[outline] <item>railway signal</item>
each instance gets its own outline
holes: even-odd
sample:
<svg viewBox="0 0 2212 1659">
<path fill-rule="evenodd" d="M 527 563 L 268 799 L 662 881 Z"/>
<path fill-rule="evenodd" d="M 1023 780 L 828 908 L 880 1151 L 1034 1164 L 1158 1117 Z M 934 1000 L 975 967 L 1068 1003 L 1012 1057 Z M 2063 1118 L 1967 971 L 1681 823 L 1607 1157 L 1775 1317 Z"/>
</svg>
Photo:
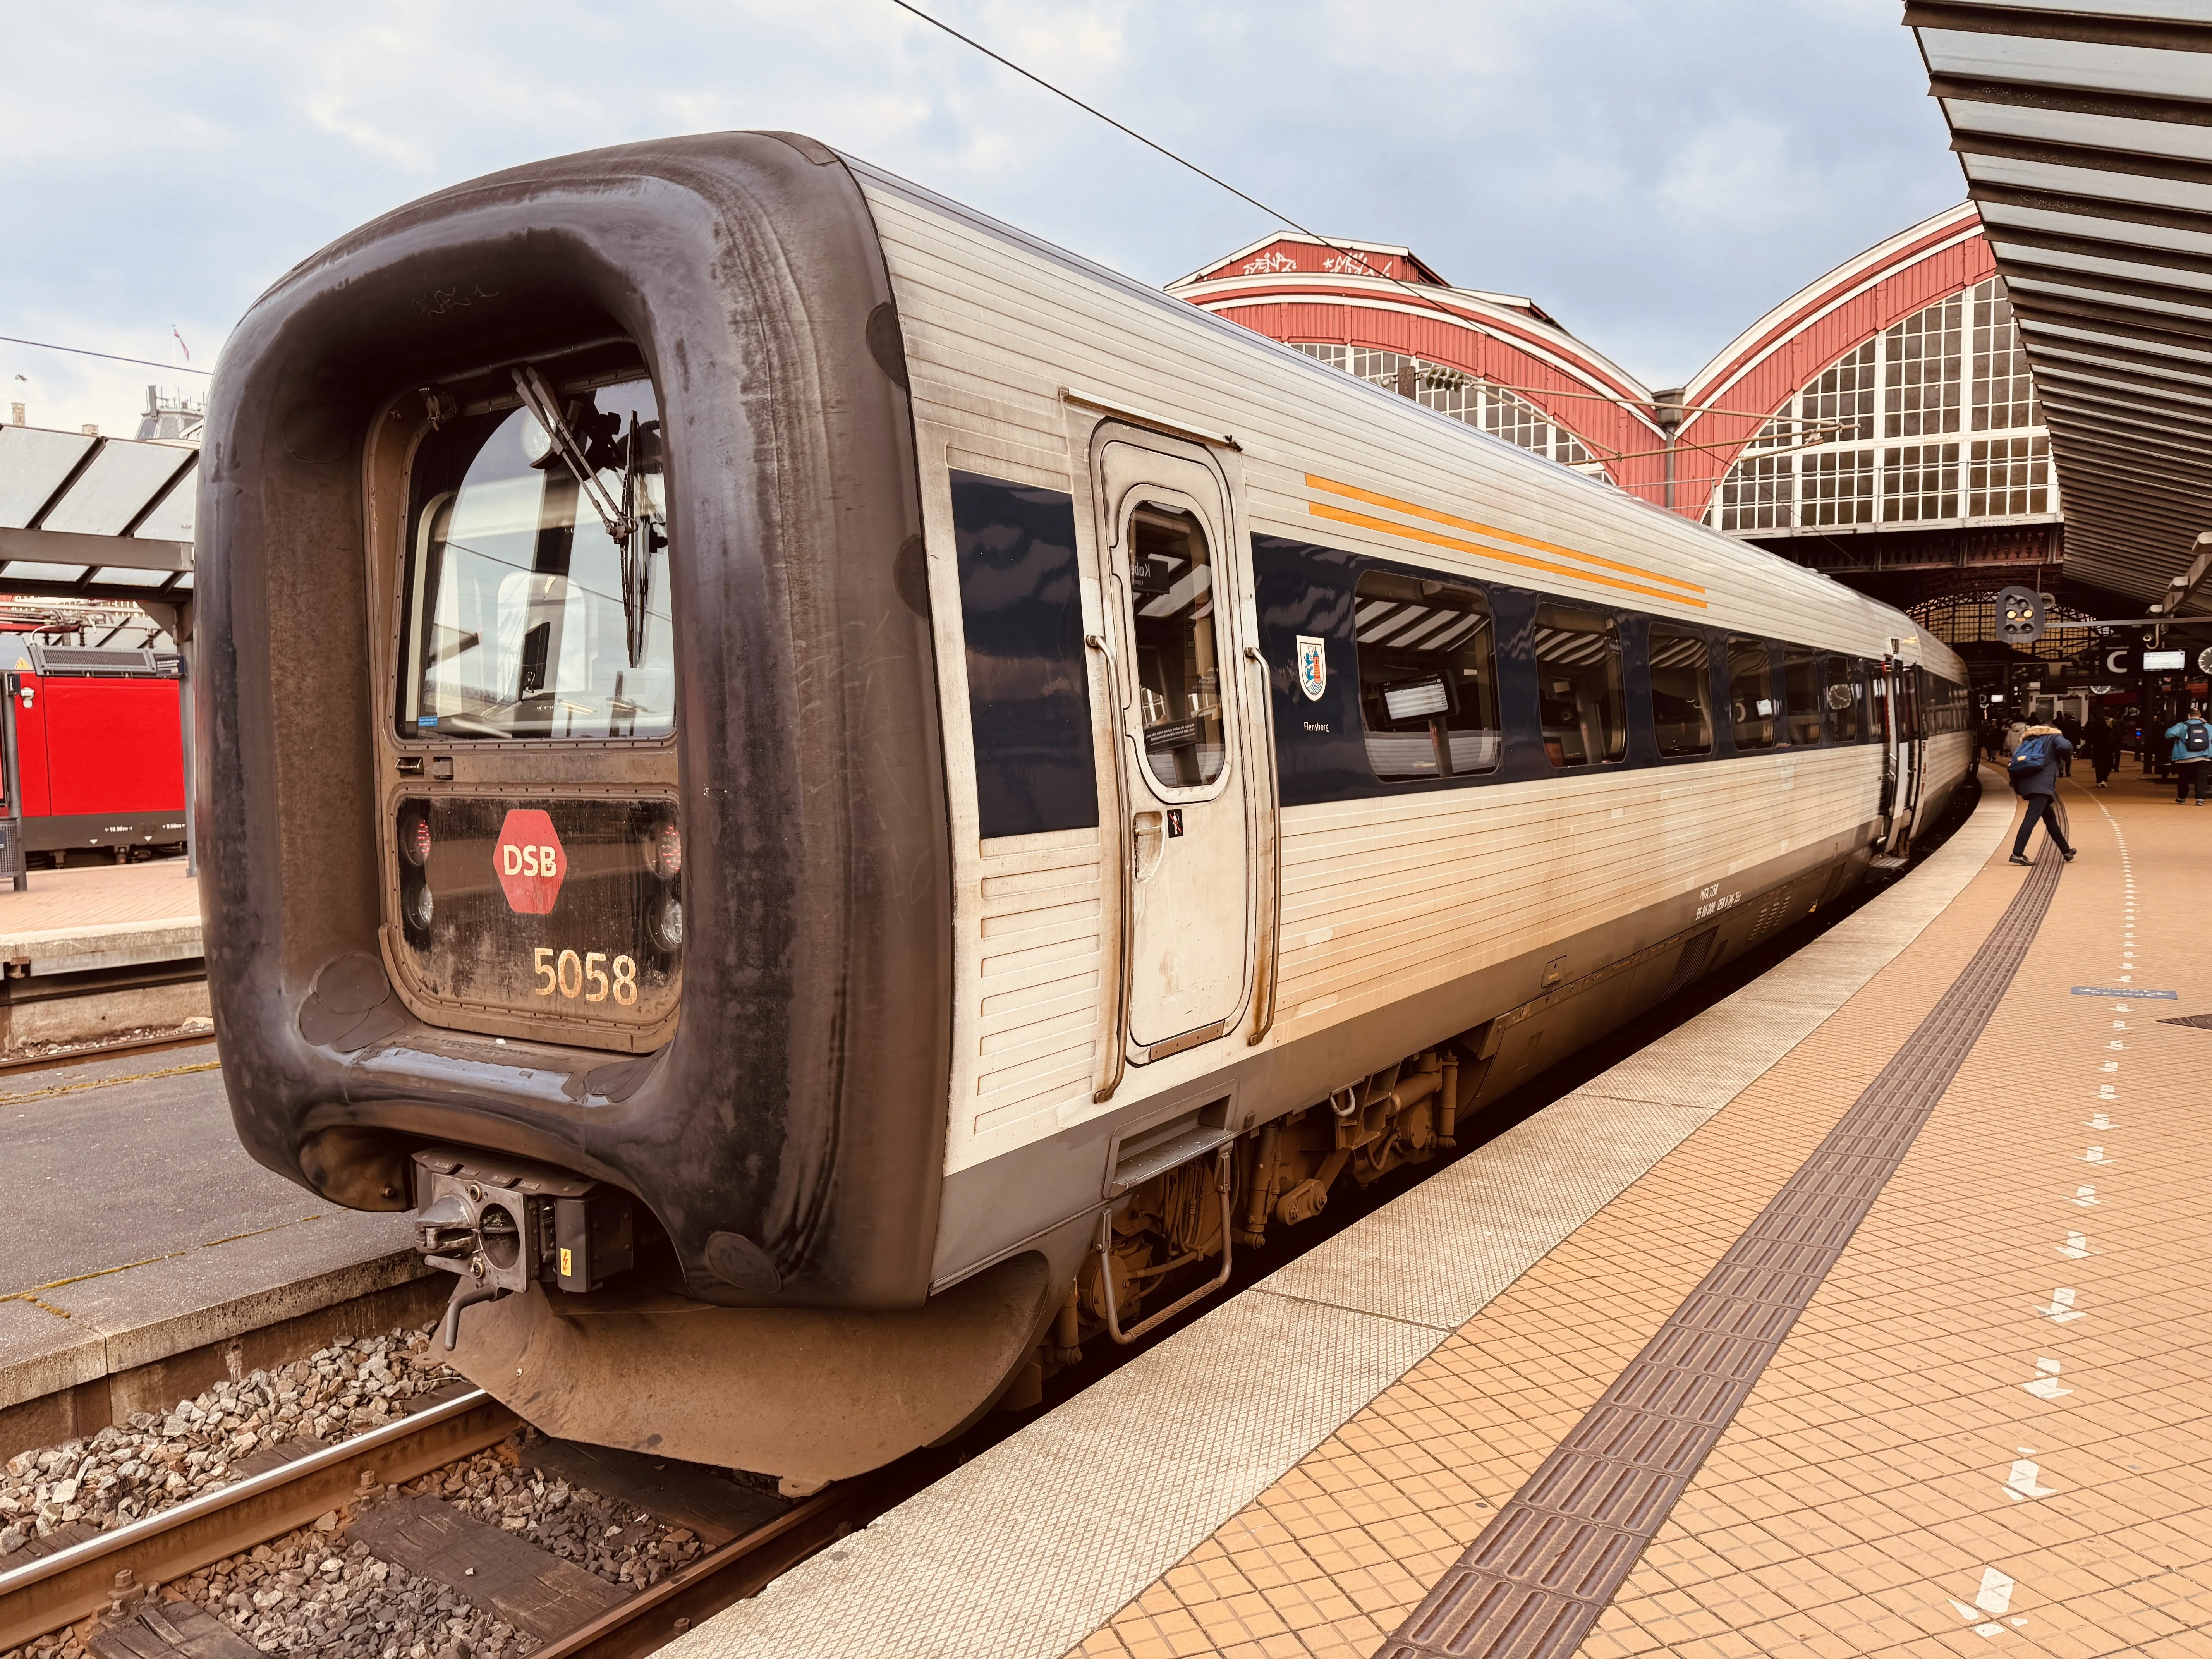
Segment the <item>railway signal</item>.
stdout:
<svg viewBox="0 0 2212 1659">
<path fill-rule="evenodd" d="M 2015 646 L 2031 644 L 2041 639 L 2047 625 L 2047 607 L 2042 596 L 2033 590 L 2013 585 L 2002 589 L 1997 597 L 1997 634 L 2002 643 Z"/>
</svg>

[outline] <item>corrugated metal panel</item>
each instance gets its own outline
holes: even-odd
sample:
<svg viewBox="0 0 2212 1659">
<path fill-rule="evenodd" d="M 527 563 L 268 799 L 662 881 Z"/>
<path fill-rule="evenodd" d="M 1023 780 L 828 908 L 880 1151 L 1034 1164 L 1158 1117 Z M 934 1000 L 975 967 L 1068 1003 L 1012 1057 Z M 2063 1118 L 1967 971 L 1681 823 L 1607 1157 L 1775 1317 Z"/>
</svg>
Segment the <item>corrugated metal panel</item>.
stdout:
<svg viewBox="0 0 2212 1659">
<path fill-rule="evenodd" d="M 2211 244 L 2212 21 L 2201 0 L 2132 0 L 2122 9 L 1984 3 L 1984 0 L 1908 0 L 1905 20 L 1913 27 L 1972 196 L 1984 211 L 2049 428 L 2051 455 L 2066 504 L 2069 575 L 2150 599 L 2191 563 L 2196 536 L 2212 527 L 2212 458 L 2198 430 L 2212 391 L 2212 298 L 2204 263 Z M 2212 604 L 2201 588 L 2194 610 Z"/>
</svg>

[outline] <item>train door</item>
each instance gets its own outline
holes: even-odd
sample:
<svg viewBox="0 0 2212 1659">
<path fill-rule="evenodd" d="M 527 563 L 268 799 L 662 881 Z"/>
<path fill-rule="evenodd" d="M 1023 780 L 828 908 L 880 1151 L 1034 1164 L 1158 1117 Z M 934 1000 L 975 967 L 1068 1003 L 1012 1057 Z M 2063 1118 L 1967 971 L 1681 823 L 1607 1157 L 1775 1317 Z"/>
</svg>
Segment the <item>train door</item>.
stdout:
<svg viewBox="0 0 2212 1659">
<path fill-rule="evenodd" d="M 1114 632 L 1123 843 L 1129 887 L 1126 941 L 1126 1030 L 1133 1059 L 1158 1059 L 1221 1036 L 1235 1022 L 1247 991 L 1251 958 L 1251 810 L 1243 776 L 1246 723 L 1241 717 L 1236 580 L 1226 492 L 1220 473 L 1200 447 L 1125 427 L 1103 428 L 1093 448 L 1106 622 Z"/>
<path fill-rule="evenodd" d="M 1890 856 L 1902 857 L 1910 843 L 1918 788 L 1919 757 L 1916 742 L 1911 668 L 1892 659 L 1884 659 L 1877 682 L 1881 732 L 1884 750 L 1881 816 L 1883 823 L 1881 850 Z"/>
</svg>

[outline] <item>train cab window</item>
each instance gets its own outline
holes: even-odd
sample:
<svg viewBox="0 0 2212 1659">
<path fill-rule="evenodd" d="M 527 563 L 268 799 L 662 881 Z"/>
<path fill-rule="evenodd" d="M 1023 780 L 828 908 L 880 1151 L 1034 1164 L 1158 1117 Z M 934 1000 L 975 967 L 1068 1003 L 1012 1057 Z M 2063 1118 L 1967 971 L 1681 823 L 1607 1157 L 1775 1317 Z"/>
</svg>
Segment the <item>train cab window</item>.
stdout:
<svg viewBox="0 0 2212 1659">
<path fill-rule="evenodd" d="M 1820 655 L 1808 648 L 1785 647 L 1784 662 L 1789 742 L 1800 745 L 1817 744 L 1822 740 L 1823 730 L 1820 710 L 1822 701 Z"/>
<path fill-rule="evenodd" d="M 1621 644 L 1617 623 L 1606 613 L 1557 604 L 1539 604 L 1535 619 L 1535 652 L 1543 741 L 1553 765 L 1564 768 L 1620 761 L 1626 754 L 1627 731 Z"/>
<path fill-rule="evenodd" d="M 600 488 L 588 494 L 559 459 L 538 417 L 521 407 L 448 421 L 420 445 L 412 465 L 398 726 L 404 738 L 464 739 L 660 738 L 675 729 L 675 678 L 667 567 L 666 513 L 657 402 L 651 381 L 642 379 L 576 392 L 567 404 L 568 420 Z M 627 544 L 619 544 L 594 497 L 631 506 Z"/>
<path fill-rule="evenodd" d="M 1190 515 L 1143 507 L 1132 521 L 1130 591 L 1136 662 L 1135 695 L 1141 703 L 1146 763 L 1158 783 L 1170 787 L 1206 786 L 1219 776 L 1226 759 L 1213 587 L 1214 573 L 1204 532 Z"/>
<path fill-rule="evenodd" d="M 1498 764 L 1500 741 L 1492 618 L 1487 602 L 1479 592 L 1430 581 L 1369 570 L 1360 577 L 1354 597 L 1359 696 L 1368 757 L 1377 777 L 1391 781 L 1471 775 L 1492 770 Z"/>
<path fill-rule="evenodd" d="M 1865 690 L 1856 659 L 1832 655 L 1826 659 L 1824 698 L 1827 708 L 1831 732 L 1837 742 L 1855 742 L 1859 739 Z"/>
<path fill-rule="evenodd" d="M 1779 708 L 1775 699 L 1771 647 L 1765 640 L 1733 636 L 1729 641 L 1728 672 L 1734 742 L 1738 751 L 1771 748 L 1775 744 Z"/>
<path fill-rule="evenodd" d="M 1650 629 L 1649 659 L 1650 667 L 1655 736 L 1660 757 L 1671 757 L 1710 754 L 1713 746 L 1711 681 L 1709 647 L 1703 637 L 1655 622 Z"/>
</svg>

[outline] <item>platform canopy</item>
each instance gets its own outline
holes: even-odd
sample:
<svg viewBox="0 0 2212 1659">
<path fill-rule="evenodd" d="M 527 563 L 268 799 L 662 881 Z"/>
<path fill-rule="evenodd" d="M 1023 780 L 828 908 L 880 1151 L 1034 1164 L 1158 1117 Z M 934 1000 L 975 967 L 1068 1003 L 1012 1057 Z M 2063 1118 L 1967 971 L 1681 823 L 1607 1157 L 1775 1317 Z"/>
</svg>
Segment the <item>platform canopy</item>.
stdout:
<svg viewBox="0 0 2212 1659">
<path fill-rule="evenodd" d="M 2065 510 L 2069 575 L 2148 601 L 2174 598 L 2200 551 L 2196 538 L 2212 529 L 2212 0 L 1907 0 L 1905 21 L 1914 29 L 2017 319 L 2048 426 Z M 2196 583 L 2184 609 L 2212 610 L 2212 584 Z"/>
<path fill-rule="evenodd" d="M 140 604 L 160 616 L 189 605 L 192 589 L 192 544 L 198 451 L 196 447 L 0 424 L 0 593 Z"/>
</svg>

